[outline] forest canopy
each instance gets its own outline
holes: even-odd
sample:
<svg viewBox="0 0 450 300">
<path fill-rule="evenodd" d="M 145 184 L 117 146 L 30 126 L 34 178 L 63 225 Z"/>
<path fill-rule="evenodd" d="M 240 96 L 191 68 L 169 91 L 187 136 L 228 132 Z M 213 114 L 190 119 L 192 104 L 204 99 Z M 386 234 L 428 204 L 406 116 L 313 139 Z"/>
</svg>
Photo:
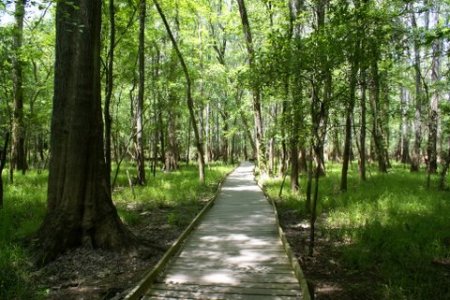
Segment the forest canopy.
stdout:
<svg viewBox="0 0 450 300">
<path fill-rule="evenodd" d="M 327 160 L 342 160 L 345 168 L 349 156 L 360 161 L 362 178 L 366 159 L 376 161 L 381 172 L 387 171 L 392 159 L 410 164 L 412 172 L 426 167 L 432 173 L 438 172 L 438 162 L 445 168 L 448 155 L 448 93 L 446 89 L 448 77 L 448 4 L 444 1 L 247 1 L 166 1 L 160 5 L 176 43 L 170 42 L 166 28 L 152 2 L 148 1 L 144 26 L 139 25 L 139 3 L 135 1 L 116 1 L 111 6 L 105 1 L 102 12 L 101 47 L 102 99 L 110 117 L 104 117 L 112 160 L 118 162 L 125 152 L 133 153 L 131 142 L 137 123 L 143 129 L 138 131 L 139 144 L 149 145 L 144 156 L 151 160 L 164 162 L 165 168 L 176 168 L 178 159 L 189 160 L 196 155 L 194 130 L 196 126 L 206 162 L 221 158 L 227 160 L 239 155 L 258 158 L 260 168 L 270 174 L 283 173 L 288 159 L 299 152 L 301 165 L 305 163 L 311 145 L 323 164 Z M 44 166 L 48 153 L 55 45 L 54 29 L 55 5 L 54 1 L 25 1 L 22 25 L 18 24 L 21 14 L 11 0 L 1 5 L 1 124 L 2 132 L 12 132 L 12 169 L 26 170 L 28 166 Z M 186 79 L 175 48 L 177 44 L 190 78 L 193 114 L 197 124 L 193 124 L 185 98 Z M 240 12 L 241 2 L 245 11 L 245 27 Z M 140 76 L 145 76 L 144 85 L 139 87 Z M 139 27 L 143 38 L 140 46 Z"/>
</svg>

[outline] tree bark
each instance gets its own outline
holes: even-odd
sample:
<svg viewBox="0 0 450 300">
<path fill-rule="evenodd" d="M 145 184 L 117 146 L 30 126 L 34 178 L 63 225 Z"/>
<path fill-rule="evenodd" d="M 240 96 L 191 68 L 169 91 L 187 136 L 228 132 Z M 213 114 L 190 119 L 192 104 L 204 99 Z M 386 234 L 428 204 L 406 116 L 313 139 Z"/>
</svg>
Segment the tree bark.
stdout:
<svg viewBox="0 0 450 300">
<path fill-rule="evenodd" d="M 26 0 L 15 0 L 15 23 L 13 35 L 13 45 L 14 53 L 12 62 L 13 68 L 13 91 L 14 101 L 12 133 L 12 148 L 11 167 L 10 165 L 11 170 L 20 170 L 24 175 L 27 169 L 27 164 L 25 148 L 25 130 L 23 106 L 24 104 L 23 79 L 23 59 L 21 58 L 22 54 L 23 34 L 25 10 Z"/>
<path fill-rule="evenodd" d="M 409 101 L 410 97 L 409 92 L 406 88 L 402 87 L 401 90 L 401 110 L 402 116 L 401 121 L 400 154 L 400 159 L 401 163 L 408 164 L 411 162 L 409 147 L 409 142 L 411 137 L 410 126 L 410 121 L 408 117 L 408 113 Z"/>
<path fill-rule="evenodd" d="M 289 146 L 290 148 L 290 164 L 291 168 L 290 179 L 290 185 L 292 193 L 296 193 L 300 190 L 299 178 L 300 168 L 299 159 L 299 155 L 300 133 L 304 128 L 301 121 L 303 118 L 303 109 L 302 88 L 299 76 L 295 76 L 296 81 L 295 86 L 291 108 L 291 112 L 290 119 L 291 123 L 290 125 L 292 130 L 290 134 Z"/>
<path fill-rule="evenodd" d="M 144 144 L 143 137 L 143 111 L 144 101 L 145 79 L 145 32 L 146 10 L 146 0 L 140 0 L 139 5 L 139 38 L 138 61 L 139 80 L 138 85 L 138 99 L 137 99 L 135 115 L 136 121 L 136 140 L 135 155 L 137 166 L 137 184 L 144 185 L 146 181 L 145 166 Z"/>
<path fill-rule="evenodd" d="M 415 99 L 415 110 L 414 125 L 415 137 L 411 161 L 411 172 L 416 172 L 420 170 L 421 154 L 422 132 L 422 116 L 423 91 L 421 69 L 421 60 L 419 38 L 415 36 L 413 40 L 414 54 L 415 85 L 416 92 Z M 418 31 L 417 30 L 417 23 L 413 4 L 410 4 L 411 11 L 411 25 L 414 32 Z"/>
<path fill-rule="evenodd" d="M 303 119 L 303 90 L 302 79 L 299 71 L 291 75 L 288 71 L 286 78 L 285 86 L 286 98 L 293 97 L 291 103 L 284 103 L 283 107 L 285 111 L 284 114 L 287 117 L 286 126 L 291 129 L 289 140 L 290 164 L 291 169 L 290 176 L 290 185 L 292 193 L 296 193 L 300 190 L 299 177 L 301 167 L 299 159 L 300 133 L 304 130 Z M 289 0 L 289 7 L 290 16 L 289 23 L 289 37 L 294 44 L 294 47 L 298 47 L 299 42 L 301 38 L 301 31 L 299 25 L 295 24 L 297 19 L 303 8 L 303 0 Z"/>
<path fill-rule="evenodd" d="M 372 127 L 373 139 L 375 148 L 375 152 L 378 163 L 378 168 L 380 172 L 385 173 L 387 172 L 388 164 L 386 153 L 386 149 L 383 134 L 383 129 L 381 117 L 382 115 L 380 92 L 380 76 L 378 64 L 379 58 L 379 50 L 376 41 L 372 40 L 370 46 L 372 54 L 370 70 L 371 74 L 371 86 L 370 84 L 371 92 L 371 102 L 370 100 L 372 111 Z"/>
<path fill-rule="evenodd" d="M 63 1 L 57 2 L 56 13 L 56 50 L 55 77 L 51 134 L 51 156 L 49 173 L 47 213 L 38 233 L 40 246 L 42 251 L 38 263 L 47 263 L 68 249 L 83 245 L 89 245 L 95 248 L 105 248 L 120 249 L 132 247 L 135 243 L 135 238 L 122 224 L 111 198 L 110 184 L 107 180 L 104 150 L 100 84 L 100 48 L 101 0 L 78 0 L 70 3 Z M 81 25 L 84 30 L 78 30 Z"/>
<path fill-rule="evenodd" d="M 444 190 L 446 187 L 446 176 L 450 166 L 450 138 L 448 138 L 448 147 L 447 152 L 444 157 L 444 160 L 440 174 L 439 183 L 439 188 L 440 190 Z"/>
<path fill-rule="evenodd" d="M 361 108 L 360 141 L 360 161 L 359 168 L 360 178 L 362 181 L 366 181 L 366 162 L 367 158 L 366 153 L 366 129 L 367 123 L 366 118 L 367 114 L 366 110 L 367 94 L 366 78 L 366 74 L 365 70 L 361 70 L 361 100 L 360 104 Z"/>
<path fill-rule="evenodd" d="M 229 123 L 228 125 L 229 119 L 229 114 L 226 110 L 226 108 L 225 108 L 219 113 L 221 113 L 222 121 L 222 146 L 221 153 L 222 159 L 225 164 L 229 164 L 229 136 L 228 138 L 229 130 Z"/>
<path fill-rule="evenodd" d="M 429 123 L 428 127 L 429 129 L 427 153 L 428 155 L 428 173 L 433 174 L 437 173 L 438 166 L 437 159 L 438 126 L 439 118 L 439 110 L 438 106 L 440 97 L 438 89 L 435 88 L 432 94 L 429 109 Z M 431 78 L 432 82 L 435 83 L 439 82 L 440 78 L 441 53 L 443 47 L 441 39 L 437 39 L 433 42 L 432 49 L 432 53 Z M 433 13 L 436 25 L 439 21 L 439 5 L 435 4 L 437 5 L 436 11 Z"/>
<path fill-rule="evenodd" d="M 167 124 L 168 122 L 167 137 L 167 145 L 165 153 L 165 160 L 164 171 L 170 172 L 178 169 L 178 156 L 179 158 L 178 144 L 176 131 L 177 127 L 177 113 L 173 108 L 177 106 L 177 96 L 175 95 L 175 91 L 169 91 L 169 98 L 170 108 L 168 112 L 168 117 Z"/>
<path fill-rule="evenodd" d="M 2 209 L 4 204 L 4 197 L 3 180 L 2 173 L 6 163 L 6 159 L 8 143 L 9 139 L 9 133 L 6 133 L 3 147 L 0 151 L 0 209 Z"/>
<path fill-rule="evenodd" d="M 111 102 L 114 84 L 113 80 L 114 80 L 113 72 L 114 68 L 114 59 L 115 37 L 116 30 L 115 29 L 115 9 L 114 0 L 109 0 L 109 20 L 110 24 L 109 41 L 108 61 L 107 65 L 106 80 L 106 88 L 104 110 L 105 134 L 105 159 L 107 174 L 107 181 L 111 183 L 111 137 L 111 133 L 112 119 L 110 111 Z"/>
<path fill-rule="evenodd" d="M 358 69 L 359 71 L 360 44 L 358 40 L 355 44 L 355 51 L 351 60 L 351 64 L 349 84 L 349 98 L 346 104 L 346 112 L 345 135 L 345 139 L 343 157 L 343 161 L 341 175 L 341 180 L 340 191 L 347 191 L 347 180 L 349 163 L 351 158 L 352 125 L 352 119 L 355 102 Z"/>
<path fill-rule="evenodd" d="M 258 83 L 254 82 L 252 83 L 253 103 L 253 110 L 255 127 L 256 139 L 256 151 L 258 162 L 258 166 L 262 174 L 267 172 L 265 152 L 264 136 L 262 115 L 261 108 L 261 92 Z M 255 53 L 253 45 L 252 35 L 245 4 L 244 0 L 237 0 L 238 5 L 242 24 L 246 42 L 246 46 L 248 55 L 248 61 L 250 70 L 255 71 Z"/>
<path fill-rule="evenodd" d="M 186 82 L 187 105 L 188 107 L 192 123 L 197 151 L 198 153 L 199 177 L 200 182 L 203 183 L 205 182 L 205 164 L 204 157 L 203 144 L 201 140 L 198 128 L 198 124 L 195 116 L 194 103 L 192 96 L 192 84 L 188 69 L 180 50 L 171 30 L 166 18 L 157 0 L 153 0 L 158 12 L 162 19 L 165 26 L 167 32 L 179 59 L 185 76 Z"/>
</svg>

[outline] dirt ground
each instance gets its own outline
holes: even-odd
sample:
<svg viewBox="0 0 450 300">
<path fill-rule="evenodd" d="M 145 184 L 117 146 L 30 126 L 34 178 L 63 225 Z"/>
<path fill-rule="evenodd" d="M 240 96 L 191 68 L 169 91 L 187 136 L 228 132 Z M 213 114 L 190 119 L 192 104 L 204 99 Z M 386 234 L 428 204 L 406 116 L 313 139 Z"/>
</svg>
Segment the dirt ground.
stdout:
<svg viewBox="0 0 450 300">
<path fill-rule="evenodd" d="M 117 299 L 122 298 L 128 289 L 132 288 L 159 260 L 165 252 L 182 232 L 184 228 L 168 224 L 168 210 L 161 209 L 139 213 L 143 214 L 138 225 L 129 227 L 140 240 L 144 240 L 153 246 L 142 248 L 139 252 L 132 255 L 92 249 L 79 248 L 69 252 L 33 274 L 35 279 L 40 287 L 46 290 L 46 299 Z"/>
</svg>

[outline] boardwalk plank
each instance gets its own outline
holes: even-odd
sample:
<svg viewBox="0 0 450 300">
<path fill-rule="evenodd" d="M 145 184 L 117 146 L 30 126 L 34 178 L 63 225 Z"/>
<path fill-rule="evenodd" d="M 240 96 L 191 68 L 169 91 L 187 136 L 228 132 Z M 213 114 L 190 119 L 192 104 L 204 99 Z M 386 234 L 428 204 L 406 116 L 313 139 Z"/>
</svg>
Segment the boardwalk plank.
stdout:
<svg viewBox="0 0 450 300">
<path fill-rule="evenodd" d="M 176 284 L 155 284 L 152 288 L 156 291 L 175 291 L 195 293 L 205 291 L 209 293 L 231 294 L 248 295 L 262 295 L 289 296 L 300 296 L 300 288 L 270 288 L 249 286 L 207 286 Z"/>
<path fill-rule="evenodd" d="M 296 296 L 272 295 L 271 294 L 263 295 L 256 294 L 256 295 L 245 294 L 219 293 L 210 292 L 206 290 L 195 292 L 172 291 L 160 290 L 153 290 L 148 299 L 153 299 L 153 297 L 163 297 L 165 300 L 168 297 L 177 297 L 180 299 L 187 299 L 185 298 L 194 299 L 207 299 L 214 300 L 218 299 L 231 300 L 239 300 L 243 299 L 248 300 L 264 300 L 268 299 L 273 300 L 288 300 L 299 299 L 300 295 Z"/>
</svg>

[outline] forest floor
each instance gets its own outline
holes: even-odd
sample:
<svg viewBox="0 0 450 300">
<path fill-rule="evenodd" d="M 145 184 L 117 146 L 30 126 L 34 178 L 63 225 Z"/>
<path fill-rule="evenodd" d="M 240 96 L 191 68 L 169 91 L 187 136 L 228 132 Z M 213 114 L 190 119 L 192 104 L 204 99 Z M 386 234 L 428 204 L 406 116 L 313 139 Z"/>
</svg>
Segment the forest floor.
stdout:
<svg viewBox="0 0 450 300">
<path fill-rule="evenodd" d="M 39 286 L 43 289 L 47 289 L 45 299 L 120 299 L 126 290 L 133 288 L 159 260 L 184 229 L 184 226 L 179 226 L 168 223 L 167 214 L 171 213 L 170 209 L 154 209 L 150 211 L 136 211 L 141 217 L 137 225 L 128 226 L 139 239 L 152 243 L 152 247 L 146 247 L 134 255 L 122 254 L 114 252 L 80 248 L 67 253 L 34 274 Z"/>
<path fill-rule="evenodd" d="M 315 241 L 314 256 L 309 256 L 308 244 L 310 231 L 309 221 L 298 222 L 303 218 L 297 211 L 282 209 L 278 208 L 279 212 L 279 219 L 288 240 L 301 266 L 310 287 L 314 289 L 315 299 L 340 299 L 344 300 L 357 299 L 380 299 L 384 298 L 379 294 L 379 288 L 374 287 L 381 286 L 381 282 L 377 275 L 373 273 L 347 268 L 340 262 L 342 255 L 338 248 L 346 241 L 334 240 L 322 233 L 321 226 L 326 215 L 322 215 L 317 221 L 316 225 L 317 233 Z"/>
</svg>

